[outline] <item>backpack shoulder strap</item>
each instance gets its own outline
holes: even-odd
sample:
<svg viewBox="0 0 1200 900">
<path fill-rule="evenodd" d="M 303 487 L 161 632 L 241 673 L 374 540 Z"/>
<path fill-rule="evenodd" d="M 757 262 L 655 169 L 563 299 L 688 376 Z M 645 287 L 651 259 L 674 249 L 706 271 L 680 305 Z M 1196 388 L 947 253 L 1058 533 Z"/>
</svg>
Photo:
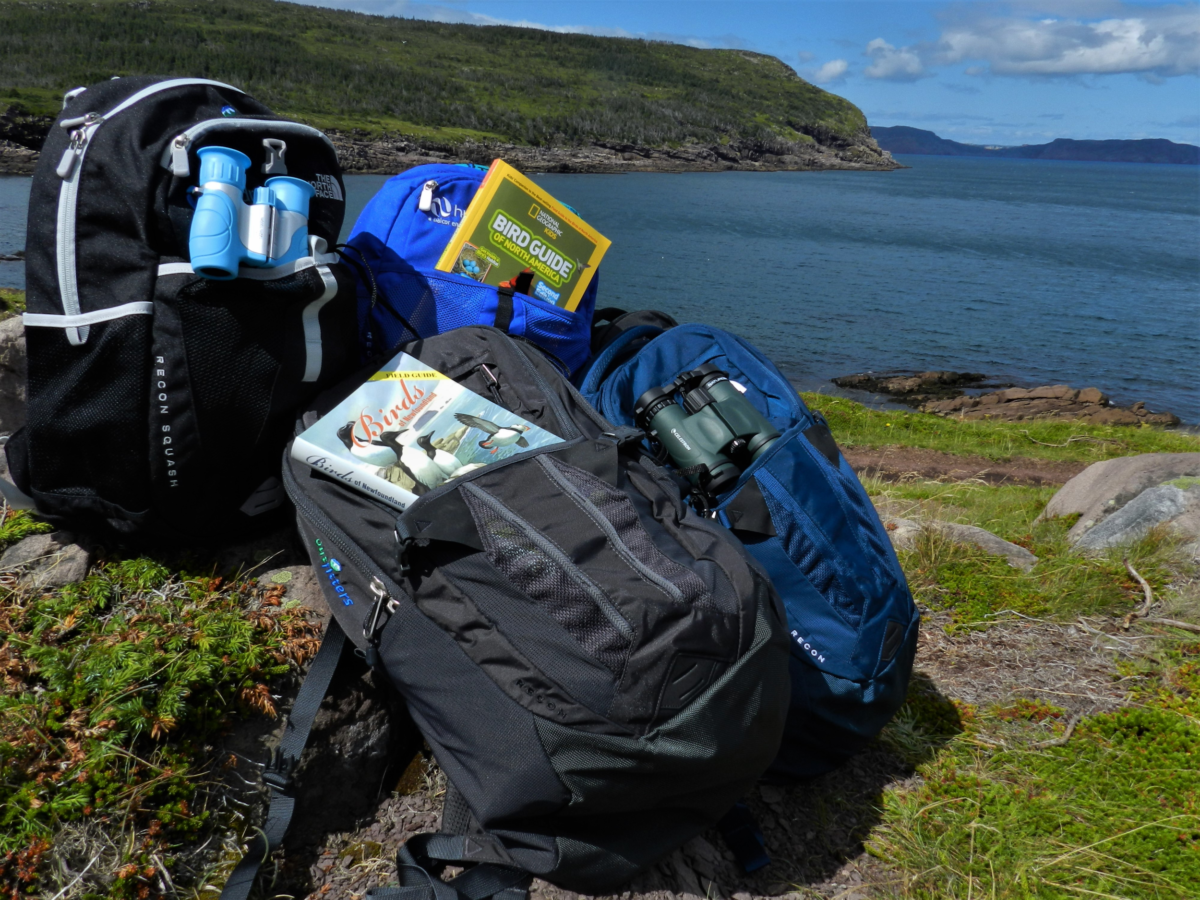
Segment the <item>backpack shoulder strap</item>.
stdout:
<svg viewBox="0 0 1200 900">
<path fill-rule="evenodd" d="M 288 719 L 283 736 L 264 769 L 262 779 L 271 788 L 272 796 L 266 821 L 251 841 L 243 857 L 229 878 L 220 896 L 220 900 L 246 900 L 253 886 L 259 869 L 269 856 L 282 845 L 294 811 L 295 797 L 292 791 L 292 777 L 306 744 L 317 713 L 326 695 L 346 643 L 345 635 L 335 618 L 331 618 L 320 648 L 304 679 Z"/>
</svg>

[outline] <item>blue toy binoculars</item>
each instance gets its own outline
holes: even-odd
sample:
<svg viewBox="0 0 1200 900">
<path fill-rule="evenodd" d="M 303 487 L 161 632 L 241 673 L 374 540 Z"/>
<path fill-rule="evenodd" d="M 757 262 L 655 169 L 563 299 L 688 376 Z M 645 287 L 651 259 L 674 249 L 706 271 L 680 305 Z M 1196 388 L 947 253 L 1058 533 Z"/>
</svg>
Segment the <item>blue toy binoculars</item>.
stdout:
<svg viewBox="0 0 1200 900">
<path fill-rule="evenodd" d="M 197 150 L 200 161 L 200 192 L 190 230 L 189 249 L 192 268 L 197 275 L 213 280 L 229 280 L 237 277 L 239 266 L 275 267 L 308 255 L 308 211 L 315 190 L 308 182 L 290 176 L 274 176 L 254 191 L 252 204 L 245 204 L 246 173 L 252 162 L 245 154 L 231 148 L 211 146 Z"/>
</svg>

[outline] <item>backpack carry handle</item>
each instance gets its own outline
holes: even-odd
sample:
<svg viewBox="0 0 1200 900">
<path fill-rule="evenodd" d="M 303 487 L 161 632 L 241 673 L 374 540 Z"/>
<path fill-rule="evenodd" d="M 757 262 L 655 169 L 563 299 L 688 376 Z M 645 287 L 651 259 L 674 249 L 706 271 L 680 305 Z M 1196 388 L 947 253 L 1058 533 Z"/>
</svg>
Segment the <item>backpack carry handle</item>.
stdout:
<svg viewBox="0 0 1200 900">
<path fill-rule="evenodd" d="M 364 896 L 370 900 L 490 900 L 528 900 L 528 889 L 533 876 L 520 869 L 487 861 L 474 866 L 448 881 L 442 881 L 439 875 L 447 864 L 468 865 L 481 859 L 507 857 L 487 835 L 467 836 L 438 833 L 427 833 L 415 836 L 399 849 L 397 856 L 399 886 L 369 889 Z"/>
</svg>

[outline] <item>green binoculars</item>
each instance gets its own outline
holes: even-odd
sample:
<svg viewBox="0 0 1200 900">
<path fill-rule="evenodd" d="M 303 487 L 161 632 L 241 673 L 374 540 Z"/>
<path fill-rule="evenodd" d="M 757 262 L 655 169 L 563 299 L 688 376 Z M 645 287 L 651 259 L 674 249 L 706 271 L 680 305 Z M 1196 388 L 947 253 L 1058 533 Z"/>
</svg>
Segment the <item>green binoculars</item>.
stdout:
<svg viewBox="0 0 1200 900">
<path fill-rule="evenodd" d="M 765 452 L 781 434 L 743 395 L 716 364 L 710 363 L 677 377 L 674 383 L 645 391 L 635 404 L 635 420 L 638 426 L 665 449 L 679 470 L 701 491 L 713 495 L 733 486 L 743 469 Z"/>
</svg>

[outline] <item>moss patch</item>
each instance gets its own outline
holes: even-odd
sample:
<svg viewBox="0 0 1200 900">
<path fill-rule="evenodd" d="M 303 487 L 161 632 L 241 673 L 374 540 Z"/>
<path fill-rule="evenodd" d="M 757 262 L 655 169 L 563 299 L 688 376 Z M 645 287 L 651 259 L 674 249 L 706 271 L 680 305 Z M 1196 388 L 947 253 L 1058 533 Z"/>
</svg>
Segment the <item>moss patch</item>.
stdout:
<svg viewBox="0 0 1200 900">
<path fill-rule="evenodd" d="M 0 698 L 0 894 L 15 897 L 44 892 L 45 860 L 64 832 L 93 827 L 121 846 L 93 876 L 110 897 L 152 897 L 163 893 L 157 867 L 172 868 L 180 842 L 196 843 L 222 826 L 202 804 L 204 740 L 246 713 L 276 715 L 269 681 L 294 671 L 316 652 L 316 631 L 298 611 L 281 609 L 281 587 L 261 589 L 254 584 L 172 572 L 153 559 L 135 558 L 101 562 L 83 582 L 38 596 L 9 585 L 0 588 L 0 671 L 6 686 Z M 6 542 L 45 528 L 22 513 L 8 517 L 0 536 Z"/>
<path fill-rule="evenodd" d="M 21 314 L 26 310 L 25 297 L 25 292 L 21 290 L 0 287 L 0 320 Z"/>
</svg>

